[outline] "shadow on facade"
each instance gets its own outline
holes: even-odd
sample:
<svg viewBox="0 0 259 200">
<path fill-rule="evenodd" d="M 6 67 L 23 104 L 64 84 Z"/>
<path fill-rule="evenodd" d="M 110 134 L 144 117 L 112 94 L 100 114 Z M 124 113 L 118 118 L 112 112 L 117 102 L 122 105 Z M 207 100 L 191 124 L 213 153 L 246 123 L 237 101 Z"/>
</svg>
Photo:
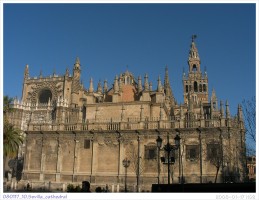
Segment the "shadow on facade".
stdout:
<svg viewBox="0 0 259 200">
<path fill-rule="evenodd" d="M 209 183 L 207 184 L 169 184 L 171 185 L 165 184 L 153 184 L 152 187 L 152 192 L 174 192 L 181 193 L 179 192 L 202 193 L 214 193 L 218 192 L 225 193 L 252 193 L 256 192 L 256 187 L 255 183 L 220 183 L 212 184 L 214 183 Z"/>
</svg>

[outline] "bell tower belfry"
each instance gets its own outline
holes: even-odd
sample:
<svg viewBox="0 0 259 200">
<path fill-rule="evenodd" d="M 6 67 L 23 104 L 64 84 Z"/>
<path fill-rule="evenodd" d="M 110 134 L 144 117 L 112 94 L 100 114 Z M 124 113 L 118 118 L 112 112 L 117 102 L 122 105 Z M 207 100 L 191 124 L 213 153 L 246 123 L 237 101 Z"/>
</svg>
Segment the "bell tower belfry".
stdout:
<svg viewBox="0 0 259 200">
<path fill-rule="evenodd" d="M 72 94 L 72 98 L 71 103 L 74 104 L 78 104 L 79 98 L 78 100 L 78 96 L 80 88 L 80 74 L 81 76 L 80 61 L 78 57 L 77 56 L 74 66 L 73 71 L 72 88 L 71 92 Z"/>
<path fill-rule="evenodd" d="M 196 35 L 192 35 L 192 42 L 190 48 L 188 60 L 189 69 L 187 77 L 184 72 L 183 77 L 183 86 L 184 102 L 188 104 L 188 97 L 189 93 L 190 93 L 192 100 L 194 104 L 204 103 L 208 103 L 208 79 L 206 71 L 205 70 L 204 75 L 201 71 L 200 66 L 201 63 L 197 47 L 196 48 L 195 40 L 197 37 Z"/>
</svg>

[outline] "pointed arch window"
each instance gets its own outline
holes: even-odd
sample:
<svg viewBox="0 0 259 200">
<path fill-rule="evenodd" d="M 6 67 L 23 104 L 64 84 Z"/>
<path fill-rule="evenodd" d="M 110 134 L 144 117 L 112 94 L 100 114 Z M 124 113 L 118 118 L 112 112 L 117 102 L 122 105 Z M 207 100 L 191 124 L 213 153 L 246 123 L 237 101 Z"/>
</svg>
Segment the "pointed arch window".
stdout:
<svg viewBox="0 0 259 200">
<path fill-rule="evenodd" d="M 196 81 L 194 83 L 194 92 L 198 92 L 198 85 Z"/>
<path fill-rule="evenodd" d="M 206 84 L 203 84 L 203 92 L 206 92 L 207 90 Z"/>
<path fill-rule="evenodd" d="M 193 66 L 193 67 L 192 71 L 196 72 L 197 71 L 197 67 L 195 63 Z"/>
</svg>

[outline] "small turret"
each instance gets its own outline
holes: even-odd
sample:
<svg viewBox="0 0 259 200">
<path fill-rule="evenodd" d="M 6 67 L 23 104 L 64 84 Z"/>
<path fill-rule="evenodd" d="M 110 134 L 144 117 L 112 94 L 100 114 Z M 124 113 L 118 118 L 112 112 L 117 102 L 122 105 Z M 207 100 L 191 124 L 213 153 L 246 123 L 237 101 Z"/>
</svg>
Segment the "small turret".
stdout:
<svg viewBox="0 0 259 200">
<path fill-rule="evenodd" d="M 149 85 L 148 80 L 148 76 L 149 75 L 145 74 L 144 81 L 144 89 L 145 91 L 149 91 Z"/>
<path fill-rule="evenodd" d="M 69 68 L 67 66 L 65 76 L 68 77 L 69 75 Z"/>
<path fill-rule="evenodd" d="M 152 88 L 152 82 L 150 82 L 149 85 L 149 91 L 150 91 L 154 90 Z"/>
<path fill-rule="evenodd" d="M 211 110 L 214 111 L 218 110 L 218 106 L 216 94 L 214 89 L 212 90 L 211 103 Z"/>
<path fill-rule="evenodd" d="M 118 93 L 119 91 L 118 79 L 117 74 L 114 80 L 114 87 L 113 90 L 114 88 L 114 93 Z"/>
<path fill-rule="evenodd" d="M 94 91 L 93 83 L 93 79 L 91 77 L 90 79 L 89 92 L 89 93 L 93 93 Z"/>
<path fill-rule="evenodd" d="M 39 78 L 42 78 L 42 70 L 40 70 L 40 73 Z"/>
<path fill-rule="evenodd" d="M 138 93 L 139 93 L 143 90 L 142 85 L 141 76 L 139 76 L 138 79 Z"/>
<path fill-rule="evenodd" d="M 102 92 L 102 88 L 100 80 L 98 83 L 97 89 L 97 93 L 101 94 Z"/>
<path fill-rule="evenodd" d="M 119 87 L 119 92 L 122 92 L 122 76 L 121 74 L 118 81 Z"/>
<path fill-rule="evenodd" d="M 161 82 L 160 76 L 159 75 L 157 82 L 158 80 L 157 91 L 158 92 L 163 92 L 163 88 Z"/>
<path fill-rule="evenodd" d="M 224 112 L 223 101 L 221 99 L 220 104 L 220 113 L 222 118 L 224 118 Z"/>
<path fill-rule="evenodd" d="M 53 77 L 57 76 L 56 75 L 56 70 L 54 66 L 53 71 Z"/>
<path fill-rule="evenodd" d="M 227 100 L 226 101 L 226 118 L 229 119 L 230 117 L 229 104 Z"/>
<path fill-rule="evenodd" d="M 25 68 L 24 75 L 24 79 L 28 79 L 29 77 L 29 65 L 27 64 Z"/>
<path fill-rule="evenodd" d="M 105 94 L 108 90 L 108 87 L 107 80 L 104 80 L 104 84 L 103 89 Z"/>
<path fill-rule="evenodd" d="M 242 108 L 240 104 L 238 104 L 238 113 L 237 111 L 238 117 L 238 121 L 243 121 L 243 113 Z"/>
</svg>

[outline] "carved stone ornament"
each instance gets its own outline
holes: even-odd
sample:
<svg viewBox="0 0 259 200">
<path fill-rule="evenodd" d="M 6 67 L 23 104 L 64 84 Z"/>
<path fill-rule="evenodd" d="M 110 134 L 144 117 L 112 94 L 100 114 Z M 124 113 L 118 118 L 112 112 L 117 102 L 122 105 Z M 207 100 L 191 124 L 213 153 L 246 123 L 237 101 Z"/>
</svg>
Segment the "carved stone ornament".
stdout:
<svg viewBox="0 0 259 200">
<path fill-rule="evenodd" d="M 50 90 L 51 90 L 52 95 L 52 99 L 57 99 L 58 94 L 60 93 L 59 88 L 60 86 L 57 84 L 60 82 L 56 81 L 52 81 L 54 82 L 43 82 L 39 83 L 32 87 L 31 86 L 32 90 L 31 92 L 30 90 L 31 94 L 31 101 L 32 103 L 36 103 L 38 98 L 38 96 L 41 90 L 47 88 Z"/>
<path fill-rule="evenodd" d="M 115 146 L 119 145 L 119 141 L 118 141 L 117 137 L 111 136 L 98 136 L 98 140 L 97 140 L 99 145 L 104 146 L 102 145 L 111 146 Z"/>
</svg>

